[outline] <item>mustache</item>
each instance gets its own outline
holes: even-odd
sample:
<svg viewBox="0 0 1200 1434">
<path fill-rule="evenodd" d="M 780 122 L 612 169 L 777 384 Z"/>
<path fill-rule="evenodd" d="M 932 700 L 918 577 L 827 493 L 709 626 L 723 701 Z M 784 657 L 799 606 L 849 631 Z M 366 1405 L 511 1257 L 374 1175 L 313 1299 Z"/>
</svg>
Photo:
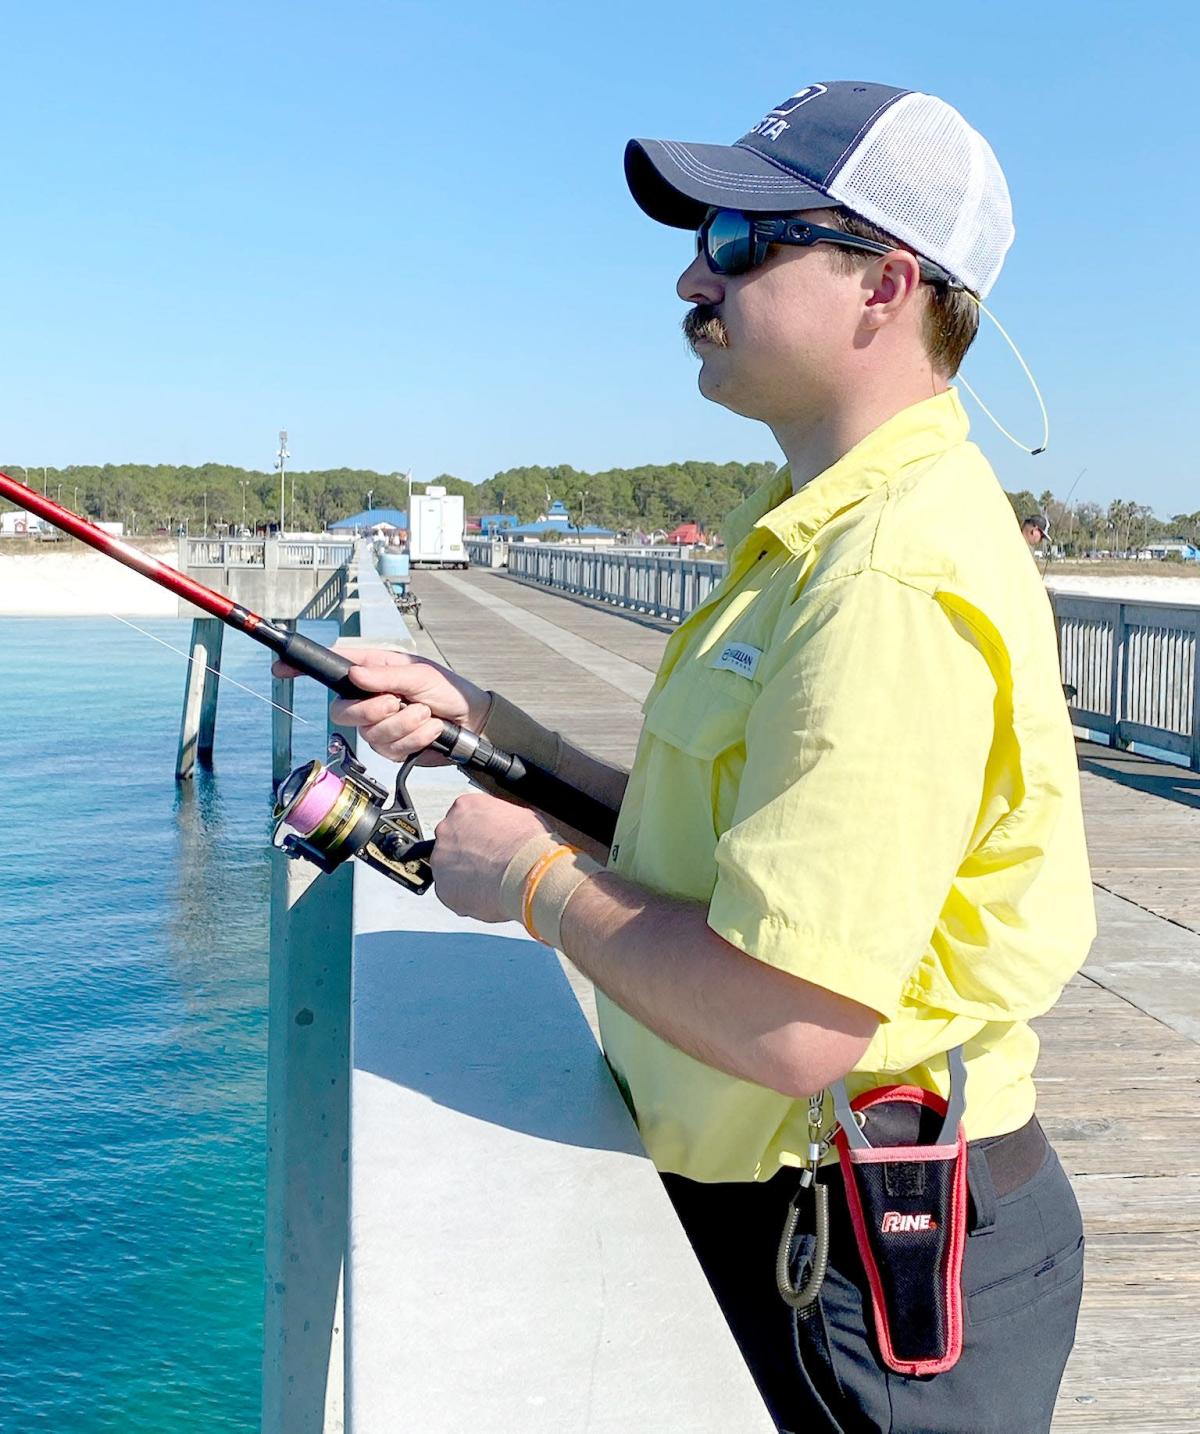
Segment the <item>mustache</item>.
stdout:
<svg viewBox="0 0 1200 1434">
<path fill-rule="evenodd" d="M 684 316 L 681 326 L 686 340 L 694 354 L 696 341 L 704 340 L 721 347 L 729 347 L 728 332 L 714 305 L 698 304 Z"/>
</svg>

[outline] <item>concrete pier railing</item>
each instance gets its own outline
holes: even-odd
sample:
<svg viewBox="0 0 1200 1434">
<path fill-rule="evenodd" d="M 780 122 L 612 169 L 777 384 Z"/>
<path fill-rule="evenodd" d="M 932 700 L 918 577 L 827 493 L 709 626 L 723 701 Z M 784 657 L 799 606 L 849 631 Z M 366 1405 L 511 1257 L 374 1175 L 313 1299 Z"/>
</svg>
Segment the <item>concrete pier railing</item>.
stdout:
<svg viewBox="0 0 1200 1434">
<path fill-rule="evenodd" d="M 272 942 L 271 1053 L 264 1434 L 310 1434 L 343 1428 L 362 1434 L 460 1434 L 466 1430 L 593 1434 L 768 1434 L 772 1427 L 555 956 L 516 928 L 461 921 L 430 895 L 415 898 L 365 866 L 323 877 L 296 863 L 277 872 Z M 412 645 L 393 603 L 368 561 L 358 569 L 360 642 Z M 410 789 L 428 833 L 466 783 L 455 769 L 420 769 Z M 381 781 L 394 780 L 395 770 L 366 750 L 359 755 Z"/>
<path fill-rule="evenodd" d="M 346 569 L 354 553 L 354 543 L 342 539 L 225 539 L 179 538 L 178 563 L 180 570 L 266 617 L 330 617 L 341 596 L 330 587 Z M 327 600 L 323 611 L 311 606 L 320 593 Z M 181 614 L 195 611 L 181 602 Z"/>
</svg>

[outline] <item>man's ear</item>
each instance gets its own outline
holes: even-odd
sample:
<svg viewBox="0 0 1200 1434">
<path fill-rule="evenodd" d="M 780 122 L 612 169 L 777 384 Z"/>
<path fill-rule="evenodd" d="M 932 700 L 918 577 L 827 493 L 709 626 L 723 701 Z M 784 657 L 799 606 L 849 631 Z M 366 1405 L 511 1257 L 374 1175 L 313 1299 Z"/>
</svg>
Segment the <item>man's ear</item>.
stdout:
<svg viewBox="0 0 1200 1434">
<path fill-rule="evenodd" d="M 880 328 L 893 321 L 915 297 L 921 280 L 919 261 L 905 250 L 896 250 L 871 263 L 864 272 L 864 286 L 867 290 L 863 320 L 870 328 Z"/>
</svg>

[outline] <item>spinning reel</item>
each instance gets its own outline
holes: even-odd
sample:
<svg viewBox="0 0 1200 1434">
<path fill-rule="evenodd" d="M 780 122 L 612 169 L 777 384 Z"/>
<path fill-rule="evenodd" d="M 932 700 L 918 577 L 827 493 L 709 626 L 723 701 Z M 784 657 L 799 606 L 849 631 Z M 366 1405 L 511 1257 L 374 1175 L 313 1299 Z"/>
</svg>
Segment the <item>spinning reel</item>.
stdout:
<svg viewBox="0 0 1200 1434">
<path fill-rule="evenodd" d="M 356 857 L 417 894 L 423 894 L 432 884 L 431 856 L 434 841 L 425 839 L 406 789 L 406 779 L 417 758 L 412 756 L 399 771 L 394 796 L 368 776 L 343 739 L 336 734 L 330 738 L 328 764 L 314 760 L 293 771 L 277 788 L 272 844 L 291 857 L 304 857 L 329 874 L 350 857 Z"/>
</svg>

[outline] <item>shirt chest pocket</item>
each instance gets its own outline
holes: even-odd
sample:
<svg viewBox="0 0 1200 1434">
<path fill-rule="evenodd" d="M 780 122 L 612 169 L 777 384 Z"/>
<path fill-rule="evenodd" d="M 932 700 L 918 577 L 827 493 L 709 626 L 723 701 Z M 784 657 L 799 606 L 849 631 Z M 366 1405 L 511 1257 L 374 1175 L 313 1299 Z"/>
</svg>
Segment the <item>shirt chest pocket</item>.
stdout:
<svg viewBox="0 0 1200 1434">
<path fill-rule="evenodd" d="M 701 820 L 701 812 L 685 809 L 704 803 L 717 836 L 730 826 L 745 760 L 746 726 L 759 689 L 757 684 L 737 674 L 700 667 L 691 671 L 673 673 L 665 686 L 650 700 L 645 713 L 645 729 L 656 739 L 673 750 L 661 764 L 656 764 L 655 782 L 664 788 L 647 795 L 653 803 L 674 806 L 680 821 Z"/>
</svg>

